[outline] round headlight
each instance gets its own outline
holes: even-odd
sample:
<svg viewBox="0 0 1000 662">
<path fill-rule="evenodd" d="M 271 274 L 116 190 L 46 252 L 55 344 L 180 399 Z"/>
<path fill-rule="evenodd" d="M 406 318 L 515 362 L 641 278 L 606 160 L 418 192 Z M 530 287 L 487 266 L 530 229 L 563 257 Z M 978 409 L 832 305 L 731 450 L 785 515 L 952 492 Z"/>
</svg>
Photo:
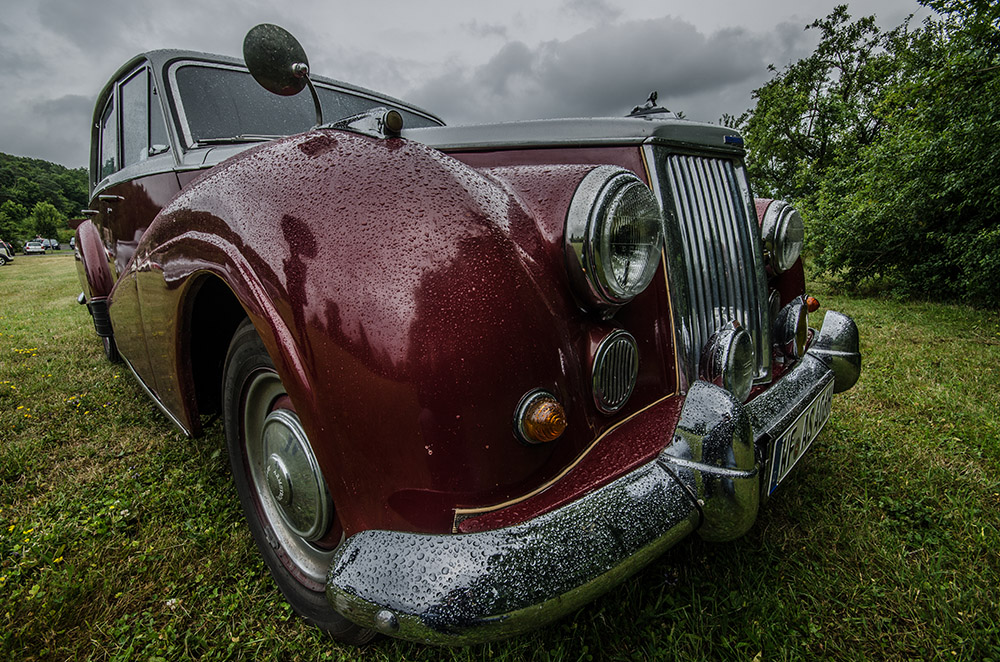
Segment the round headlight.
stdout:
<svg viewBox="0 0 1000 662">
<path fill-rule="evenodd" d="M 761 228 L 762 236 L 764 245 L 771 255 L 771 267 L 778 273 L 784 272 L 793 266 L 800 256 L 804 240 L 804 226 L 800 214 L 787 202 L 777 200 L 772 202 L 765 213 Z"/>
<path fill-rule="evenodd" d="M 570 205 L 567 217 L 565 236 L 568 268 L 575 287 L 589 303 L 603 309 L 613 309 L 628 302 L 648 286 L 658 266 L 662 241 L 662 221 L 659 207 L 651 190 L 630 171 L 611 166 L 599 166 L 590 172 L 581 182 Z"/>
</svg>

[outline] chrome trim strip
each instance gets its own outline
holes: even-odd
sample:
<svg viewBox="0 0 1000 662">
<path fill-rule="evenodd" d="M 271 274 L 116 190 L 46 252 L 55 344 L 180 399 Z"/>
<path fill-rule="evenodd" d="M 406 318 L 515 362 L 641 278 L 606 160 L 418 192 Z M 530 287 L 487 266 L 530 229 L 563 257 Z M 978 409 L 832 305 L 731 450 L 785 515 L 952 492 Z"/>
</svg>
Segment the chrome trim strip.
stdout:
<svg viewBox="0 0 1000 662">
<path fill-rule="evenodd" d="M 555 476 L 538 487 L 525 494 L 509 499 L 501 503 L 484 506 L 463 508 L 459 507 L 454 509 L 454 517 L 453 532 L 458 533 L 458 523 L 470 517 L 500 510 L 527 500 L 543 492 L 564 477 L 578 465 L 597 445 L 604 438 L 626 423 L 650 409 L 677 395 L 676 391 L 653 402 L 634 413 L 618 421 L 595 438 L 573 461 Z"/>
<path fill-rule="evenodd" d="M 192 432 L 182 424 L 178 418 L 164 406 L 159 399 L 146 384 L 137 373 L 132 365 L 124 355 L 121 355 L 122 360 L 129 369 L 137 382 L 142 389 L 153 401 L 162 413 L 183 432 L 183 434 L 189 438 L 193 436 Z"/>
<path fill-rule="evenodd" d="M 664 264 L 665 282 L 670 308 L 671 323 L 673 331 L 674 357 L 677 379 L 677 392 L 684 392 L 697 377 L 697 363 L 691 360 L 690 349 L 693 344 L 693 332 L 689 324 L 692 317 L 688 285 L 688 274 L 679 225 L 673 207 L 667 204 L 666 191 L 668 184 L 663 168 L 656 168 L 656 156 L 658 152 L 651 144 L 645 144 L 642 153 L 648 181 L 661 207 L 661 215 L 664 221 L 664 241 L 662 259 Z"/>
</svg>

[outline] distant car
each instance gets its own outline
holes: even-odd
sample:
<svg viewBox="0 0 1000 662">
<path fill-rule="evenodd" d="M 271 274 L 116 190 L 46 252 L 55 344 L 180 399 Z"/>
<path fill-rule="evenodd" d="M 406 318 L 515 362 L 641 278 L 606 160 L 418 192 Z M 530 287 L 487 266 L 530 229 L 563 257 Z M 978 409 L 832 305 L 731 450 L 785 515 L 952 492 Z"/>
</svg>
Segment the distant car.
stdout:
<svg viewBox="0 0 1000 662">
<path fill-rule="evenodd" d="M 9 262 L 13 260 L 13 250 L 9 247 L 10 245 L 5 242 L 0 241 L 0 266 L 6 265 Z"/>
<path fill-rule="evenodd" d="M 70 249 L 73 250 L 75 249 L 75 236 L 71 238 L 69 244 Z"/>
<path fill-rule="evenodd" d="M 517 634 L 569 613 L 626 578 L 696 529 L 705 540 L 728 541 L 745 533 L 827 421 L 835 393 L 851 388 L 862 370 L 857 326 L 848 316 L 828 310 L 819 330 L 809 328 L 809 315 L 820 303 L 807 295 L 800 253 L 804 229 L 800 215 L 788 203 L 751 197 L 742 138 L 731 128 L 681 120 L 650 101 L 627 117 L 547 120 L 452 128 L 412 105 L 310 73 L 301 44 L 275 25 L 254 27 L 243 44 L 246 61 L 188 51 L 152 51 L 125 63 L 100 94 L 93 114 L 89 206 L 76 230 L 77 265 L 87 306 L 109 359 L 122 359 L 169 418 L 191 436 L 222 415 L 236 487 L 251 532 L 277 584 L 297 612 L 342 641 L 364 642 L 376 631 L 421 642 L 465 644 Z M 789 564 L 808 562 L 797 550 L 788 549 Z"/>
<path fill-rule="evenodd" d="M 51 250 L 60 250 L 60 244 L 58 239 L 49 239 L 50 245 Z"/>
<path fill-rule="evenodd" d="M 25 255 L 34 254 L 44 254 L 47 252 L 47 248 L 43 242 L 39 240 L 33 240 L 25 243 L 24 250 Z"/>
</svg>

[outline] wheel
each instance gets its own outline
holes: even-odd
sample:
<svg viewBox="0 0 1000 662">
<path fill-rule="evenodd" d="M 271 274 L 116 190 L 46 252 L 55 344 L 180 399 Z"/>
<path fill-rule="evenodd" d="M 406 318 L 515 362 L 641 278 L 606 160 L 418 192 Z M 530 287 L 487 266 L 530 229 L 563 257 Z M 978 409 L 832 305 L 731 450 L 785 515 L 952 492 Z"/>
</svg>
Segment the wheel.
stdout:
<svg viewBox="0 0 1000 662">
<path fill-rule="evenodd" d="M 223 376 L 223 416 L 231 465 L 242 508 L 257 546 L 285 598 L 299 615 L 341 641 L 361 645 L 376 634 L 349 621 L 332 609 L 325 596 L 325 580 L 330 561 L 343 536 L 332 500 L 306 435 L 288 395 L 263 344 L 250 321 L 246 320 L 238 327 L 229 347 Z"/>
<path fill-rule="evenodd" d="M 113 336 L 101 336 L 103 346 L 105 355 L 108 361 L 115 363 L 121 362 L 121 357 L 118 351 L 116 343 Z"/>
<path fill-rule="evenodd" d="M 1 254 L 0 255 L 0 266 L 3 266 L 7 264 L 7 259 L 5 255 Z"/>
</svg>

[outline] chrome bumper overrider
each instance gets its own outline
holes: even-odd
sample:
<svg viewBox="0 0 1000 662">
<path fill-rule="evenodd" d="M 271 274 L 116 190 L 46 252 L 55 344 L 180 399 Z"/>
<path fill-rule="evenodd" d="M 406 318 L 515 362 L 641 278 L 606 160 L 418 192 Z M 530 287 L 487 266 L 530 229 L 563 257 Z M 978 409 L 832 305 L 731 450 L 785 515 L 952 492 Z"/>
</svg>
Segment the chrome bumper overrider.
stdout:
<svg viewBox="0 0 1000 662">
<path fill-rule="evenodd" d="M 375 530 L 362 531 L 348 538 L 337 550 L 328 573 L 327 596 L 333 607 L 351 621 L 393 636 L 421 642 L 462 645 L 504 637 L 534 629 L 576 609 L 622 581 L 693 531 L 710 540 L 727 540 L 743 535 L 755 520 L 760 497 L 761 462 L 754 445 L 788 424 L 835 377 L 837 361 L 847 355 L 846 377 L 852 386 L 860 369 L 856 329 L 850 319 L 836 313 L 828 317 L 810 352 L 772 388 L 744 406 L 721 388 L 699 381 L 689 389 L 673 439 L 657 458 L 576 501 L 524 523 L 502 529 L 471 534 L 435 535 Z"/>
</svg>

